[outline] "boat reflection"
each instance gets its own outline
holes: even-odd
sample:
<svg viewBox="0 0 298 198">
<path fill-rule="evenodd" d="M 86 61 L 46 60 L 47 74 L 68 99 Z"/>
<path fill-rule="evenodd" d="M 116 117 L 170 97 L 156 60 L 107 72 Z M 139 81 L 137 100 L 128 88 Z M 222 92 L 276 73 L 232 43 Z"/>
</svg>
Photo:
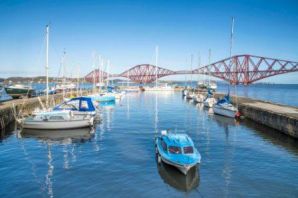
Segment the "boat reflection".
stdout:
<svg viewBox="0 0 298 198">
<path fill-rule="evenodd" d="M 241 123 L 237 120 L 233 118 L 231 118 L 219 115 L 213 114 L 212 117 L 217 123 L 220 126 L 226 127 L 229 126 L 236 126 L 240 124 Z"/>
<path fill-rule="evenodd" d="M 108 101 L 104 102 L 100 102 L 99 105 L 101 107 L 106 108 L 104 109 L 109 109 L 110 108 L 111 109 L 115 107 L 116 102 L 114 101 Z"/>
<path fill-rule="evenodd" d="M 164 181 L 166 183 L 178 190 L 186 192 L 190 191 L 195 188 L 199 186 L 200 179 L 199 174 L 199 167 L 196 166 L 190 169 L 187 175 L 182 174 L 175 168 L 162 162 L 160 163 L 156 162 L 157 164 L 159 174 Z"/>
<path fill-rule="evenodd" d="M 83 128 L 79 129 L 59 130 L 48 130 L 28 129 L 24 129 L 20 132 L 20 136 L 23 138 L 33 138 L 45 141 L 46 142 L 52 142 L 65 144 L 69 144 L 77 142 L 78 143 L 84 142 L 89 140 L 93 137 L 94 133 L 94 129 L 92 128 Z"/>
</svg>

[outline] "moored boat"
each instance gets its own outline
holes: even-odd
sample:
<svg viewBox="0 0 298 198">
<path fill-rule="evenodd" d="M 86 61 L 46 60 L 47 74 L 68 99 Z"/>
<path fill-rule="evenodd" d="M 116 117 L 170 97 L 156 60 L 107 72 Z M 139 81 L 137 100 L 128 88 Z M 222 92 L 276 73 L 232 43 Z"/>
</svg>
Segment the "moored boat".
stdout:
<svg viewBox="0 0 298 198">
<path fill-rule="evenodd" d="M 216 100 L 213 95 L 213 94 L 210 89 L 208 89 L 208 93 L 203 103 L 205 107 L 210 108 L 212 108 L 216 102 Z"/>
<path fill-rule="evenodd" d="M 93 100 L 98 102 L 102 102 L 115 101 L 116 97 L 115 99 L 115 96 L 107 94 L 108 93 L 98 93 L 100 94 L 95 94 L 87 96 L 89 97 Z"/>
<path fill-rule="evenodd" d="M 88 115 L 95 116 L 97 113 L 96 109 L 90 97 L 75 97 L 77 98 L 72 98 L 60 104 L 53 108 L 53 111 L 59 111 L 68 110 L 72 111 L 75 115 Z"/>
<path fill-rule="evenodd" d="M 94 117 L 93 116 L 85 115 L 74 115 L 72 111 L 68 110 L 64 110 L 66 111 L 59 111 L 41 112 L 21 120 L 21 124 L 22 128 L 29 129 L 48 129 L 52 130 L 57 129 L 71 129 L 89 127 L 93 126 Z"/>
<path fill-rule="evenodd" d="M 193 167 L 200 163 L 201 158 L 200 154 L 194 146 L 194 144 L 190 137 L 186 134 L 179 134 L 169 133 L 165 130 L 161 132 L 161 136 L 157 137 L 155 141 L 156 147 L 156 152 L 158 156 L 158 162 L 162 161 L 177 168 L 179 170 L 185 175 L 187 175 L 188 171 Z"/>
<path fill-rule="evenodd" d="M 220 115 L 232 118 L 234 118 L 238 116 L 238 109 L 231 103 L 229 95 L 226 95 L 215 104 L 213 108 L 214 113 Z"/>
<path fill-rule="evenodd" d="M 5 89 L 7 93 L 8 94 L 12 97 L 15 98 L 19 98 L 27 96 L 28 97 L 32 97 L 36 96 L 36 90 L 31 87 L 32 86 L 28 86 L 21 84 L 14 84 L 16 85 L 12 85 L 5 87 Z"/>
</svg>

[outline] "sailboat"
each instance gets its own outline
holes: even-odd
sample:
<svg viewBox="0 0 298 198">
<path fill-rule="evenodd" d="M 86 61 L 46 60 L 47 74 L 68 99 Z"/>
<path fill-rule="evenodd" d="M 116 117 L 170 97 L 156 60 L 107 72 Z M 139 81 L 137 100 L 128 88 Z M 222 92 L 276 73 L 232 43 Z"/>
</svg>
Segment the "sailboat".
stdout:
<svg viewBox="0 0 298 198">
<path fill-rule="evenodd" d="M 214 113 L 220 115 L 232 118 L 239 117 L 240 115 L 238 108 L 233 105 L 230 100 L 229 92 L 228 90 L 228 94 L 223 98 L 216 103 L 213 108 Z M 232 18 L 231 36 L 230 54 L 230 59 L 232 56 L 233 36 L 234 22 L 234 18 Z M 232 62 L 231 63 L 232 65 Z"/>
<path fill-rule="evenodd" d="M 104 85 L 102 81 L 102 75 L 100 73 L 103 68 L 104 64 L 103 59 L 102 57 L 99 57 L 99 60 L 101 60 L 98 69 L 98 75 L 99 93 L 95 93 L 96 87 L 95 81 L 96 81 L 95 77 L 95 73 L 93 73 L 93 86 L 94 86 L 93 90 L 93 94 L 87 96 L 91 98 L 92 98 L 93 101 L 100 102 L 106 102 L 115 101 L 116 99 L 115 95 L 111 94 L 106 93 L 108 92 L 103 92 L 101 89 L 102 85 Z"/>
<path fill-rule="evenodd" d="M 71 110 L 65 110 L 57 111 L 59 110 L 54 111 L 49 108 L 49 94 L 48 69 L 49 41 L 49 27 L 47 24 L 46 29 L 46 67 L 45 65 L 46 73 L 46 108 L 42 111 L 33 113 L 33 115 L 20 120 L 21 127 L 24 129 L 71 129 L 87 127 L 93 126 L 94 117 L 91 115 L 80 115 L 76 114 Z"/>
<path fill-rule="evenodd" d="M 194 103 L 203 103 L 206 97 L 205 90 L 206 86 L 205 88 L 205 74 L 204 76 L 204 82 L 199 81 L 199 80 L 198 78 L 197 88 L 198 92 L 197 93 L 193 99 Z M 198 66 L 200 69 L 201 65 L 201 62 L 200 53 L 198 56 Z"/>
<path fill-rule="evenodd" d="M 229 94 L 220 99 L 214 106 L 213 109 L 214 114 L 216 114 L 232 118 L 238 117 L 237 116 L 238 109 L 234 106 L 232 104 L 230 100 L 230 98 Z"/>
</svg>

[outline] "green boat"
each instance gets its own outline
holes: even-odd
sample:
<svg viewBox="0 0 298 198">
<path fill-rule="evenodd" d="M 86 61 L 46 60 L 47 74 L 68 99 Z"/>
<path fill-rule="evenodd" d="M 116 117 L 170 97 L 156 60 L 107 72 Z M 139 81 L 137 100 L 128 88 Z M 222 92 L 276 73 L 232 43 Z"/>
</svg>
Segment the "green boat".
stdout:
<svg viewBox="0 0 298 198">
<path fill-rule="evenodd" d="M 11 85 L 7 87 L 5 87 L 5 89 L 7 93 L 8 94 L 15 99 L 25 97 L 27 96 L 28 98 L 36 96 L 36 90 L 29 86 L 24 85 L 20 84 L 15 84 L 17 85 Z"/>
</svg>

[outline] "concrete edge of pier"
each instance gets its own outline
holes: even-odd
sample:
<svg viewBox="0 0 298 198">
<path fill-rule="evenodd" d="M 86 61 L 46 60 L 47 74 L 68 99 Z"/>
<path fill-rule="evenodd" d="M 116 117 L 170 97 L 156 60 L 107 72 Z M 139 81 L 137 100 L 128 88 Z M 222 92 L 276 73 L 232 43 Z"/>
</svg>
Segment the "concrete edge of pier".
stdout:
<svg viewBox="0 0 298 198">
<path fill-rule="evenodd" d="M 238 108 L 242 115 L 243 115 L 247 118 L 256 122 L 277 130 L 294 138 L 298 138 L 298 108 L 296 107 L 286 105 L 278 104 L 267 101 L 238 96 L 231 96 L 233 104 L 238 105 Z M 225 95 L 222 93 L 215 93 L 215 97 L 218 98 Z"/>
</svg>

